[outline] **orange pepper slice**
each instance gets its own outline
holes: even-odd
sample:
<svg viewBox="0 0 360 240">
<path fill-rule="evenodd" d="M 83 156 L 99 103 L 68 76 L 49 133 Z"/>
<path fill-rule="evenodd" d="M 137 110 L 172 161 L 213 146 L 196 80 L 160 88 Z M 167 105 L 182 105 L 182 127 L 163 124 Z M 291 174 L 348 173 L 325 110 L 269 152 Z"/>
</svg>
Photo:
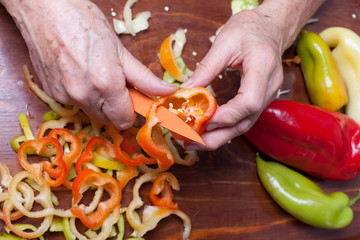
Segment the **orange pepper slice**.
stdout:
<svg viewBox="0 0 360 240">
<path fill-rule="evenodd" d="M 187 80 L 187 78 L 181 71 L 175 61 L 173 54 L 172 47 L 172 43 L 174 40 L 173 35 L 171 35 L 168 37 L 162 42 L 160 50 L 160 62 L 163 68 L 173 77 L 177 80 L 181 82 L 183 82 Z"/>
</svg>

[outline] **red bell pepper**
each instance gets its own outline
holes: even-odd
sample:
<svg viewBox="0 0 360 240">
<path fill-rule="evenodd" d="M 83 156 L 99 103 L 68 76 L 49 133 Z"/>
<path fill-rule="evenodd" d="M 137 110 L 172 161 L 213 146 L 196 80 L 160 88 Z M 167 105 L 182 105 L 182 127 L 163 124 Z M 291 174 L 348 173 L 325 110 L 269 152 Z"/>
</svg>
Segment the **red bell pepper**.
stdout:
<svg viewBox="0 0 360 240">
<path fill-rule="evenodd" d="M 342 113 L 325 110 L 315 106 L 286 100 L 275 100 L 264 110 L 259 118 L 248 132 L 244 134 L 248 141 L 256 147 L 260 151 L 279 161 L 317 177 L 334 181 L 346 181 L 354 178 L 360 173 L 360 127 L 354 120 Z"/>
<path fill-rule="evenodd" d="M 44 138 L 28 140 L 22 143 L 18 151 L 18 155 L 19 161 L 22 167 L 31 173 L 34 177 L 37 183 L 41 185 L 45 179 L 45 182 L 50 186 L 55 187 L 61 185 L 64 181 L 66 177 L 67 173 L 67 168 L 65 163 L 63 159 L 63 150 L 61 145 L 57 139 L 50 137 L 42 137 Z M 43 161 L 36 163 L 30 164 L 27 159 L 27 153 L 29 150 L 33 150 L 39 155 L 48 152 L 49 148 L 56 148 L 56 154 L 52 160 L 53 164 L 49 161 Z M 45 173 L 43 177 L 43 172 Z"/>
<path fill-rule="evenodd" d="M 85 205 L 81 204 L 77 206 L 73 206 L 70 210 L 74 215 L 74 216 L 79 218 L 83 224 L 89 228 L 95 228 L 103 224 L 103 223 L 108 216 L 120 203 L 122 194 L 121 193 L 121 187 L 117 180 L 105 173 L 98 173 L 93 170 L 89 169 L 85 169 L 76 177 L 73 183 L 72 193 L 73 195 L 73 204 L 78 204 L 83 196 L 80 192 L 82 186 L 85 184 L 89 186 L 94 185 L 99 187 L 100 186 L 104 187 L 104 190 L 108 192 L 109 198 L 99 203 L 96 210 L 92 213 L 87 215 L 85 212 Z"/>
</svg>

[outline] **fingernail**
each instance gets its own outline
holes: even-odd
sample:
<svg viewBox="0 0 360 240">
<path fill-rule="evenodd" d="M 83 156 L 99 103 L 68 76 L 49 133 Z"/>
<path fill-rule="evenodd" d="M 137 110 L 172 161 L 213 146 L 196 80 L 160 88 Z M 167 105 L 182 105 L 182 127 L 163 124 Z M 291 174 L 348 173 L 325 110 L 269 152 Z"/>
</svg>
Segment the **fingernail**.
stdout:
<svg viewBox="0 0 360 240">
<path fill-rule="evenodd" d="M 173 84 L 165 81 L 161 81 L 161 84 L 167 86 L 168 87 L 172 87 L 173 88 L 177 86 Z"/>
<path fill-rule="evenodd" d="M 199 150 L 197 149 L 199 148 L 195 145 L 191 144 L 187 146 L 186 149 L 186 150 L 191 151 Z"/>
<path fill-rule="evenodd" d="M 213 130 L 213 129 L 217 128 L 217 125 L 215 124 L 209 124 L 206 126 L 206 130 L 209 131 Z"/>
<path fill-rule="evenodd" d="M 185 82 L 180 85 L 180 88 L 185 88 L 190 87 L 193 82 L 193 79 L 189 78 L 189 79 L 185 81 Z"/>
</svg>

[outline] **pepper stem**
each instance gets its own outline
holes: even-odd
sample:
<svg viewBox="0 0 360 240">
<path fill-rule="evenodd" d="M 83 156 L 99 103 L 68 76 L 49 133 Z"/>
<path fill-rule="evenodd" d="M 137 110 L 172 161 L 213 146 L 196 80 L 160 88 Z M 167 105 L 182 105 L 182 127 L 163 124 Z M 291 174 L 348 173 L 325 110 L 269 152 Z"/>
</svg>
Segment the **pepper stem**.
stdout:
<svg viewBox="0 0 360 240">
<path fill-rule="evenodd" d="M 349 206 L 351 206 L 357 202 L 360 198 L 360 189 L 358 193 L 354 198 L 352 198 L 349 202 Z"/>
</svg>

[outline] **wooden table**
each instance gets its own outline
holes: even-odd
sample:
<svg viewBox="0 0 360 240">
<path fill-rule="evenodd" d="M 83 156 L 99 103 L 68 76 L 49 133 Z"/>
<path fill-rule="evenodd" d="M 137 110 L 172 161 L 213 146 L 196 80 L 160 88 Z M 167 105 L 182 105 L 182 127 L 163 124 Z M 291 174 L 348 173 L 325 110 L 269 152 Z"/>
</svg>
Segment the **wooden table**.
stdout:
<svg viewBox="0 0 360 240">
<path fill-rule="evenodd" d="M 360 239 L 360 203 L 353 206 L 354 220 L 349 226 L 341 230 L 327 230 L 315 228 L 301 223 L 282 210 L 268 195 L 264 190 L 258 179 L 254 162 L 256 152 L 243 137 L 238 137 L 216 151 L 200 153 L 201 161 L 191 167 L 174 166 L 171 170 L 179 180 L 181 187 L 180 191 L 174 193 L 179 206 L 192 220 L 192 230 L 191 239 L 327 239 Z M 231 16 L 230 1 L 204 0 L 170 0 L 158 1 L 142 0 L 134 5 L 134 12 L 148 10 L 152 13 L 149 30 L 134 36 L 120 36 L 121 40 L 131 53 L 160 76 L 157 53 L 162 40 L 179 28 L 187 28 L 187 44 L 184 50 L 183 57 L 190 68 L 194 69 L 196 62 L 200 61 L 211 45 L 208 38 Z M 22 65 L 27 64 L 32 69 L 26 46 L 16 26 L 4 8 L 0 6 L 0 156 L 0 161 L 8 165 L 13 175 L 21 170 L 17 157 L 10 145 L 10 138 L 21 133 L 18 121 L 18 113 L 23 112 L 28 115 L 32 129 L 37 132 L 41 123 L 41 114 L 48 110 L 47 105 L 40 101 L 27 87 L 22 72 Z M 328 0 L 314 16 L 320 21 L 307 26 L 307 29 L 318 32 L 329 26 L 345 26 L 360 34 L 360 0 Z M 293 65 L 289 67 L 284 65 L 285 80 L 282 89 L 291 91 L 281 98 L 305 102 L 309 102 L 299 66 Z M 175 217 L 170 217 L 161 222 L 155 230 L 145 235 L 146 239 L 180 239 L 183 229 L 181 221 Z M 212 83 L 220 104 L 234 95 L 239 84 L 239 72 L 223 73 L 223 79 L 217 79 Z M 327 192 L 343 191 L 352 198 L 360 188 L 360 177 L 348 182 L 336 183 L 314 179 Z M 111 8 L 120 16 L 125 1 L 104 1 L 96 0 L 110 21 L 112 21 Z M 130 201 L 131 187 L 125 189 L 123 205 Z M 285 52 L 285 57 L 295 56 L 294 46 Z M 46 234 L 47 239 L 62 239 L 60 234 Z M 61 200 L 69 202 L 71 195 L 64 193 Z M 169 11 L 164 10 L 165 5 L 169 7 Z M 193 57 L 193 50 L 198 54 Z M 0 230 L 4 224 L 0 222 Z"/>
</svg>

